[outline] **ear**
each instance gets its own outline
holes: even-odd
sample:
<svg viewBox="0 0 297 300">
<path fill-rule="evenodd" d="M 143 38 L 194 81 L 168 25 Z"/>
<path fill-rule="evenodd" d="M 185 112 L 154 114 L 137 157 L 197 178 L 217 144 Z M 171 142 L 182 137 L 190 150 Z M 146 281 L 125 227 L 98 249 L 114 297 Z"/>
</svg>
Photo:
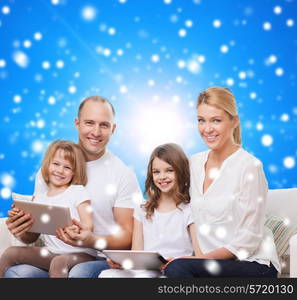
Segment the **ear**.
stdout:
<svg viewBox="0 0 297 300">
<path fill-rule="evenodd" d="M 240 122 L 239 119 L 238 115 L 237 115 L 233 117 L 233 123 L 234 121 L 233 126 L 234 129 L 238 127 Z"/>
<path fill-rule="evenodd" d="M 77 118 L 75 118 L 75 127 L 78 131 L 79 122 L 79 119 Z"/>
<path fill-rule="evenodd" d="M 114 123 L 112 126 L 112 134 L 113 134 L 116 128 L 116 124 Z"/>
</svg>

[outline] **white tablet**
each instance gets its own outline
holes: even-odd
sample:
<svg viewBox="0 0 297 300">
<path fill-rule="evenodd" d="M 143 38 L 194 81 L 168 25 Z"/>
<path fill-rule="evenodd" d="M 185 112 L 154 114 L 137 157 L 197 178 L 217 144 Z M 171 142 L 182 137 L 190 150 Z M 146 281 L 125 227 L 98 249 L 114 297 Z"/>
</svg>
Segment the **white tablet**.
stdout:
<svg viewBox="0 0 297 300">
<path fill-rule="evenodd" d="M 132 269 L 139 270 L 137 269 L 155 270 L 159 270 L 162 263 L 167 263 L 164 257 L 157 252 L 153 251 L 147 251 L 125 250 L 103 250 L 102 252 L 109 258 L 115 262 L 119 264 L 125 269 Z"/>
<path fill-rule="evenodd" d="M 12 193 L 12 197 L 14 201 L 15 206 L 20 209 L 27 213 L 30 213 L 34 221 L 32 226 L 28 232 L 33 232 L 52 235 L 56 235 L 56 230 L 72 224 L 71 218 L 70 211 L 69 207 L 55 206 L 39 203 L 33 202 L 32 200 L 33 196 L 29 196 Z"/>
</svg>

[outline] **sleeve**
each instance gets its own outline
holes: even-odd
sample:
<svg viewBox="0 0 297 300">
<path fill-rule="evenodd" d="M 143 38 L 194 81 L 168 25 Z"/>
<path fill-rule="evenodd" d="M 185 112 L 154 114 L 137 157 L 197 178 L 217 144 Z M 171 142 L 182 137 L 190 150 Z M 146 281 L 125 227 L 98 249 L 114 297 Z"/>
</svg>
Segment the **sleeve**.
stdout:
<svg viewBox="0 0 297 300">
<path fill-rule="evenodd" d="M 135 203 L 141 203 L 143 198 L 138 182 L 136 176 L 132 170 L 128 169 L 127 169 L 121 177 L 117 191 L 116 199 L 115 200 L 114 207 L 130 208 L 134 208 L 135 207 Z"/>
<path fill-rule="evenodd" d="M 193 223 L 194 223 L 194 221 L 191 208 L 189 204 L 188 205 L 187 204 L 183 210 L 184 212 L 184 219 L 186 226 L 188 226 Z"/>
<path fill-rule="evenodd" d="M 89 200 L 90 200 L 90 197 L 85 187 L 81 185 L 75 185 L 73 186 L 73 191 L 74 197 L 72 198 L 76 200 L 74 202 L 75 207 L 79 206 L 82 202 Z"/>
<path fill-rule="evenodd" d="M 239 197 L 237 201 L 235 210 L 233 215 L 236 220 L 236 226 L 233 239 L 231 241 L 226 247 L 230 251 L 240 259 L 244 259 L 249 257 L 254 254 L 259 247 L 263 238 L 267 195 L 268 189 L 267 183 L 262 166 L 261 162 L 255 159 L 256 160 L 250 162 L 244 169 L 240 182 Z"/>
<path fill-rule="evenodd" d="M 40 194 L 43 194 L 47 192 L 48 188 L 48 187 L 44 180 L 42 176 L 41 169 L 39 169 L 36 175 L 35 180 L 34 192 L 33 195 L 36 196 Z"/>
<path fill-rule="evenodd" d="M 133 213 L 133 217 L 140 222 L 143 222 L 144 214 L 144 210 L 138 205 L 136 206 L 135 207 Z"/>
</svg>

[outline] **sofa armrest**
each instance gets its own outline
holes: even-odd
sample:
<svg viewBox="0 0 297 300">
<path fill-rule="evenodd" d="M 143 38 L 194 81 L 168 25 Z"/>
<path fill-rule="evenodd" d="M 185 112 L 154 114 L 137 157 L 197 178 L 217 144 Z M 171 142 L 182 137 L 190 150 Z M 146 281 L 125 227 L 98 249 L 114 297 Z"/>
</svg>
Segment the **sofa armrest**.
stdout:
<svg viewBox="0 0 297 300">
<path fill-rule="evenodd" d="M 289 244 L 290 260 L 290 277 L 293 278 L 297 278 L 297 233 L 290 238 Z"/>
</svg>

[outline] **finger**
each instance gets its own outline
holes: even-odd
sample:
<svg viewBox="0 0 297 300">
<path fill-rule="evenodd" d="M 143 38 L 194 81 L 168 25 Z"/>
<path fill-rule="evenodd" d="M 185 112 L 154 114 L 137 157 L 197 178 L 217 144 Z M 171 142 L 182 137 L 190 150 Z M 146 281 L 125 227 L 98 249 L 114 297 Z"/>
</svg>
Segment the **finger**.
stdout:
<svg viewBox="0 0 297 300">
<path fill-rule="evenodd" d="M 64 231 L 63 229 L 58 229 L 56 232 L 59 239 L 68 244 L 72 245 L 76 245 L 74 241 L 68 237 L 68 236 Z"/>
<path fill-rule="evenodd" d="M 31 218 L 30 214 L 24 214 L 21 210 L 17 215 L 12 217 L 10 221 L 10 223 L 8 219 L 7 222 L 8 229 L 13 229 L 28 221 L 33 221 L 32 216 Z"/>
<path fill-rule="evenodd" d="M 10 217 L 6 219 L 6 225 L 8 225 L 12 223 L 13 223 L 22 216 L 25 214 L 21 211 L 19 212 L 14 216 Z"/>
<path fill-rule="evenodd" d="M 13 235 L 17 237 L 28 231 L 32 226 L 33 224 L 33 220 L 30 220 L 26 222 L 17 227 L 12 229 L 11 232 Z"/>
<path fill-rule="evenodd" d="M 72 219 L 73 224 L 79 227 L 80 231 L 81 230 L 85 228 L 85 226 L 77 220 L 76 219 Z"/>
<path fill-rule="evenodd" d="M 78 234 L 74 231 L 72 230 L 67 229 L 69 228 L 64 228 L 64 232 L 73 240 L 78 240 L 79 238 Z"/>
</svg>

